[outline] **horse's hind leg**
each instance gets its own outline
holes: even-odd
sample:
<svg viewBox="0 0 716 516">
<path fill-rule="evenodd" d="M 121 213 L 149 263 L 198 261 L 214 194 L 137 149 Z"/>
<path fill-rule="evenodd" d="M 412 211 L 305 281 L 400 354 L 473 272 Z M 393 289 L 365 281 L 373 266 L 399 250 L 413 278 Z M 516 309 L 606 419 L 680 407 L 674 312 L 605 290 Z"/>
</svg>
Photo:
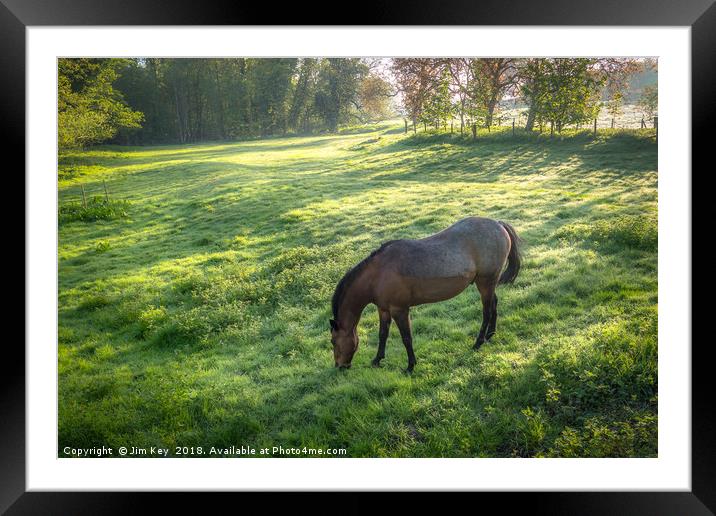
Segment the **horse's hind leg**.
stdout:
<svg viewBox="0 0 716 516">
<path fill-rule="evenodd" d="M 476 281 L 476 285 L 480 294 L 483 308 L 483 317 L 481 327 L 477 338 L 474 347 L 476 350 L 487 340 L 486 336 L 488 328 L 492 320 L 492 313 L 494 308 L 496 308 L 494 303 L 495 289 L 498 281 L 494 278 L 484 279 L 486 278 L 478 278 Z"/>
<path fill-rule="evenodd" d="M 416 360 L 412 345 L 411 324 L 410 317 L 408 309 L 404 309 L 400 310 L 395 310 L 391 312 L 391 314 L 399 329 L 408 357 L 408 366 L 406 370 L 407 373 L 412 373 L 416 362 Z"/>
<path fill-rule="evenodd" d="M 485 340 L 489 341 L 496 332 L 497 308 L 498 301 L 498 297 L 496 293 L 493 296 L 493 304 L 490 322 L 486 331 Z"/>
<path fill-rule="evenodd" d="M 378 349 L 375 357 L 372 362 L 372 367 L 379 367 L 381 361 L 385 355 L 385 350 L 386 342 L 388 337 L 391 320 L 391 313 L 387 310 L 379 309 L 379 317 L 380 321 Z"/>
</svg>

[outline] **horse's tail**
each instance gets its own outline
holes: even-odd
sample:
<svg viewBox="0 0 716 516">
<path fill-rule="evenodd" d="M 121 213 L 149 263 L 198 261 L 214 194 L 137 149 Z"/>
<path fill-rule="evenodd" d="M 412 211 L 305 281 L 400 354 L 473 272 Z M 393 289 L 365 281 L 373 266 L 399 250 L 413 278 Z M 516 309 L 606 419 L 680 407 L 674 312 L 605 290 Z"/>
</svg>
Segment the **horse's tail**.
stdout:
<svg viewBox="0 0 716 516">
<path fill-rule="evenodd" d="M 517 277 L 521 267 L 521 250 L 520 252 L 521 241 L 513 227 L 508 223 L 499 220 L 499 224 L 502 225 L 509 235 L 511 241 L 511 245 L 508 257 L 508 266 L 499 278 L 498 284 L 513 283 Z"/>
</svg>

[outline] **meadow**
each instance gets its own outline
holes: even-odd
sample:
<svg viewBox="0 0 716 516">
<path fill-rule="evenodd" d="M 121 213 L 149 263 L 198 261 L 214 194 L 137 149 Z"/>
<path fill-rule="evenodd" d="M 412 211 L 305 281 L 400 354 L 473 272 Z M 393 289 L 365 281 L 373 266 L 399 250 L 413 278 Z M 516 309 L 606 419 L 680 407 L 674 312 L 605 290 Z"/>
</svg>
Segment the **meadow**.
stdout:
<svg viewBox="0 0 716 516">
<path fill-rule="evenodd" d="M 402 121 L 342 130 L 339 134 L 176 146 L 138 147 L 103 146 L 59 155 L 59 344 L 59 448 L 104 446 L 217 446 L 345 448 L 349 457 L 650 457 L 657 456 L 657 146 L 653 130 L 631 131 L 567 132 L 561 136 L 511 134 L 511 129 L 480 132 L 477 141 L 451 134 L 403 134 Z M 524 264 L 515 284 L 501 286 L 497 334 L 476 353 L 472 348 L 481 318 L 480 298 L 474 286 L 449 301 L 412 309 L 414 345 L 418 362 L 413 376 L 404 374 L 405 350 L 393 324 L 382 369 L 369 367 L 377 346 L 378 320 L 376 307 L 368 306 L 359 325 L 361 344 L 349 371 L 334 369 L 328 322 L 333 289 L 346 270 L 389 239 L 425 237 L 470 214 L 510 221 L 524 241 Z M 79 204 L 81 184 L 89 196 L 87 209 Z M 111 203 L 103 200 L 105 184 Z"/>
</svg>

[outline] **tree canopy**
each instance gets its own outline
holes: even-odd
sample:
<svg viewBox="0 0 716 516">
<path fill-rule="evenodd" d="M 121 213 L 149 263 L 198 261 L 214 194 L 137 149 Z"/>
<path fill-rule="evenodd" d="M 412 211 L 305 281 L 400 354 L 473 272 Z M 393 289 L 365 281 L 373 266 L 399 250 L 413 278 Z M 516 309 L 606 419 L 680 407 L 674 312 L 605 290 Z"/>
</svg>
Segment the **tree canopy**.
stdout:
<svg viewBox="0 0 716 516">
<path fill-rule="evenodd" d="M 60 59 L 58 65 L 58 144 L 60 148 L 80 147 L 107 140 L 115 136 L 120 129 L 139 129 L 143 120 L 143 114 L 130 108 L 125 101 L 122 94 L 113 86 L 118 76 L 118 70 L 126 64 L 122 59 Z"/>
</svg>

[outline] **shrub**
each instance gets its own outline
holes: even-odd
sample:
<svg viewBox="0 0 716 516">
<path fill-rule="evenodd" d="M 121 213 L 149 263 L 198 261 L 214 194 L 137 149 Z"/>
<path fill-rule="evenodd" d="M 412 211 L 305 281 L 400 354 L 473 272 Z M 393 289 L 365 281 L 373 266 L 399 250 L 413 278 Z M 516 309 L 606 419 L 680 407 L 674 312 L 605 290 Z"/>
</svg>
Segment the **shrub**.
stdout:
<svg viewBox="0 0 716 516">
<path fill-rule="evenodd" d="M 654 457 L 658 454 L 655 445 L 657 438 L 657 417 L 652 414 L 640 414 L 634 416 L 627 421 L 621 421 L 614 423 L 609 423 L 598 417 L 588 418 L 581 429 L 566 427 L 554 442 L 554 446 L 545 454 L 550 457 L 649 457 Z"/>
</svg>

